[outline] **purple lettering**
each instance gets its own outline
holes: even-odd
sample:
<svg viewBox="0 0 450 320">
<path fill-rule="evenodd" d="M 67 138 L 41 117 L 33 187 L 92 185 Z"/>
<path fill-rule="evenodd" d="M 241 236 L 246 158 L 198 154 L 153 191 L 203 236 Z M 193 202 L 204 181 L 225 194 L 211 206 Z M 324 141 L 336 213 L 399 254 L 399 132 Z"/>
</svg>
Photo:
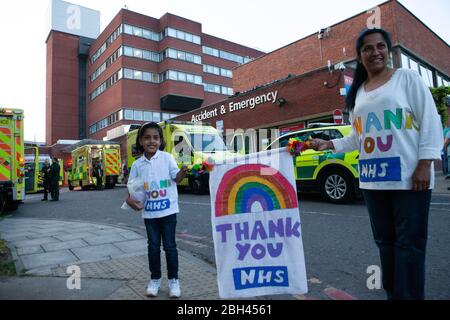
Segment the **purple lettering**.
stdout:
<svg viewBox="0 0 450 320">
<path fill-rule="evenodd" d="M 263 225 L 261 221 L 255 221 L 255 223 L 252 232 L 251 238 L 252 240 L 256 240 L 259 233 L 260 240 L 261 239 L 263 240 L 267 238 L 267 235 Z"/>
<path fill-rule="evenodd" d="M 388 135 L 386 138 L 386 144 L 384 144 L 381 137 L 377 137 L 377 145 L 380 151 L 382 152 L 386 152 L 391 149 L 393 140 L 393 136 L 392 135 Z"/>
<path fill-rule="evenodd" d="M 238 260 L 240 260 L 242 261 L 245 257 L 250 249 L 250 244 L 246 244 L 242 245 L 238 243 L 235 245 L 239 252 Z"/>
<path fill-rule="evenodd" d="M 227 241 L 226 232 L 232 229 L 232 225 L 230 224 L 221 224 L 216 226 L 216 232 L 220 232 L 221 234 L 221 241 L 222 243 Z"/>
</svg>

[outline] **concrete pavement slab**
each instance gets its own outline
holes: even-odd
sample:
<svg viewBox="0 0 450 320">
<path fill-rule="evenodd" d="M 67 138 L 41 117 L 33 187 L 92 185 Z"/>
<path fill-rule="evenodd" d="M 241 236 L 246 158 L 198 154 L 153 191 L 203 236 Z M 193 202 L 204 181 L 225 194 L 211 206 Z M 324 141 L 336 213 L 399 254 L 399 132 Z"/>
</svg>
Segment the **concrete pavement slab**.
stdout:
<svg viewBox="0 0 450 320">
<path fill-rule="evenodd" d="M 132 231 L 127 231 L 129 232 L 119 232 L 119 234 L 123 237 L 128 240 L 133 240 L 144 239 L 146 240 L 147 238 L 137 233 Z"/>
<path fill-rule="evenodd" d="M 80 289 L 69 290 L 67 287 L 67 279 L 68 276 L 60 278 L 50 277 L 22 277 L 0 278 L 0 300 L 37 300 L 95 300 L 107 298 L 123 285 L 123 281 L 119 280 L 101 279 L 86 279 L 82 278 L 80 284 Z"/>
<path fill-rule="evenodd" d="M 121 242 L 114 243 L 114 245 L 126 253 L 140 252 L 144 252 L 144 254 L 147 250 L 147 240 L 145 239 L 141 239 L 137 240 L 133 240 Z"/>
<path fill-rule="evenodd" d="M 40 253 L 20 256 L 23 264 L 26 269 L 32 269 L 40 267 L 49 266 L 56 266 L 65 263 L 74 262 L 78 260 L 70 251 L 66 250 L 57 251 L 45 253 Z"/>
<path fill-rule="evenodd" d="M 127 239 L 125 239 L 125 238 L 116 233 L 117 234 L 113 234 L 103 235 L 94 237 L 90 237 L 82 238 L 90 245 L 95 245 L 112 243 L 117 242 L 121 242 Z"/>
<path fill-rule="evenodd" d="M 20 247 L 33 246 L 45 244 L 55 242 L 59 242 L 59 240 L 55 238 L 51 237 L 40 237 L 42 238 L 38 238 L 31 240 L 29 240 L 15 241 L 11 243 L 16 247 Z"/>
<path fill-rule="evenodd" d="M 42 247 L 40 246 L 29 246 L 25 247 L 21 247 L 17 248 L 17 254 L 21 256 L 24 255 L 26 255 L 38 253 L 43 253 L 44 251 Z"/>
<path fill-rule="evenodd" d="M 68 233 L 64 235 L 59 235 L 53 236 L 57 239 L 62 241 L 66 241 L 85 238 L 91 237 L 95 237 L 96 235 L 92 233 L 86 232 L 81 232 L 79 233 Z"/>
<path fill-rule="evenodd" d="M 46 252 L 55 251 L 66 249 L 68 249 L 84 247 L 88 246 L 88 243 L 80 239 L 76 239 L 76 240 L 65 241 L 57 243 L 50 243 L 42 245 L 43 248 Z"/>
<path fill-rule="evenodd" d="M 81 260 L 85 260 L 100 259 L 109 257 L 115 254 L 125 254 L 121 250 L 111 244 L 102 244 L 102 245 L 83 247 L 85 248 L 79 248 L 71 249 L 74 254 Z"/>
</svg>

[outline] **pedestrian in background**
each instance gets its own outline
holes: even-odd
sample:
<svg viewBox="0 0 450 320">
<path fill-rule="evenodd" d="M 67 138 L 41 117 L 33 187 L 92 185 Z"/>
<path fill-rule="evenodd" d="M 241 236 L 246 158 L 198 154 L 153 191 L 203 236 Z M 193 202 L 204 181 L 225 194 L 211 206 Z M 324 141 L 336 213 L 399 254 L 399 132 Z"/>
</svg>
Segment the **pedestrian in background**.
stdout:
<svg viewBox="0 0 450 320">
<path fill-rule="evenodd" d="M 102 190 L 103 180 L 103 169 L 102 169 L 100 161 L 96 161 L 94 165 L 93 171 L 93 175 L 96 179 L 96 186 L 97 190 Z"/>
<path fill-rule="evenodd" d="M 160 256 L 161 238 L 166 257 L 169 288 L 169 297 L 178 298 L 181 294 L 178 276 L 178 252 L 176 246 L 175 236 L 177 219 L 177 213 L 179 212 L 178 201 L 177 184 L 186 176 L 187 170 L 186 165 L 180 170 L 171 154 L 163 151 L 165 146 L 162 129 L 157 123 L 151 122 L 143 125 L 139 130 L 136 141 L 136 146 L 143 155 L 133 163 L 129 178 L 130 184 L 134 179 L 143 181 L 146 197 L 140 201 L 128 195 L 126 202 L 129 206 L 138 211 L 142 210 L 148 238 L 148 255 L 151 278 L 147 288 L 147 296 L 157 296 L 161 285 L 161 265 Z"/>
<path fill-rule="evenodd" d="M 52 157 L 52 164 L 50 168 L 50 176 L 51 194 L 51 198 L 53 198 L 49 201 L 59 201 L 59 190 L 60 172 L 60 168 L 58 160 L 55 156 L 53 159 Z"/>
<path fill-rule="evenodd" d="M 392 46 L 389 34 L 381 29 L 369 29 L 362 32 L 357 39 L 356 46 L 358 61 L 352 85 L 346 99 L 346 107 L 349 111 L 353 126 L 353 131 L 349 136 L 339 139 L 328 141 L 313 139 L 310 145 L 317 150 L 334 149 L 338 153 L 359 150 L 359 175 L 360 185 L 368 210 L 374 238 L 379 249 L 382 271 L 382 280 L 388 299 L 424 299 L 425 273 L 425 257 L 428 227 L 428 217 L 431 193 L 434 183 L 433 160 L 440 158 L 442 146 L 442 127 L 431 92 L 417 72 L 407 69 L 394 70 L 388 67 L 388 61 Z"/>
<path fill-rule="evenodd" d="M 51 171 L 50 164 L 50 163 L 48 159 L 46 159 L 43 167 L 41 171 L 43 181 L 44 195 L 43 199 L 40 201 L 47 201 L 48 199 L 48 193 L 51 192 L 50 184 L 51 182 L 51 174 L 50 169 Z"/>
</svg>

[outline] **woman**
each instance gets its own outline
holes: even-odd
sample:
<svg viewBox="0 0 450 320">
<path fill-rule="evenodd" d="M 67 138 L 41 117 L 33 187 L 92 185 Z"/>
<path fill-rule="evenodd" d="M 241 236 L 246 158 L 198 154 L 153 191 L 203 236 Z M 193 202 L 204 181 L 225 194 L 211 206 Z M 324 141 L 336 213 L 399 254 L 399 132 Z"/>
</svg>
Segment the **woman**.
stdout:
<svg viewBox="0 0 450 320">
<path fill-rule="evenodd" d="M 440 159 L 440 151 L 442 144 L 442 126 L 430 91 L 426 86 L 417 72 L 405 69 L 394 70 L 388 67 L 388 61 L 392 46 L 389 34 L 381 29 L 369 29 L 362 32 L 357 39 L 356 46 L 358 61 L 353 83 L 347 96 L 346 103 L 353 127 L 352 133 L 345 138 L 328 141 L 317 139 L 312 140 L 312 148 L 318 150 L 333 149 L 337 152 L 360 151 L 359 166 L 360 185 L 369 213 L 374 239 L 379 249 L 382 271 L 383 286 L 389 299 L 424 299 L 425 267 L 425 253 L 427 237 L 428 214 L 432 189 L 434 185 L 433 159 Z"/>
</svg>

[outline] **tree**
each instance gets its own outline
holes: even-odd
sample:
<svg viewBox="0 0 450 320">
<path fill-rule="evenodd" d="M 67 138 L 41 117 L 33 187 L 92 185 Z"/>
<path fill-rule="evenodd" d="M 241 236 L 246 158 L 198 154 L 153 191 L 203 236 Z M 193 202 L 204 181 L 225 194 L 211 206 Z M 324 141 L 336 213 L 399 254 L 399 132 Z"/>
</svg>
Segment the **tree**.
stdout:
<svg viewBox="0 0 450 320">
<path fill-rule="evenodd" d="M 446 97 L 450 95 L 450 87 L 440 86 L 442 87 L 434 88 L 430 88 L 432 94 L 436 104 L 437 110 L 441 118 L 443 126 L 445 126 L 447 119 L 449 115 L 447 113 L 447 106 L 446 102 L 448 98 Z"/>
</svg>

